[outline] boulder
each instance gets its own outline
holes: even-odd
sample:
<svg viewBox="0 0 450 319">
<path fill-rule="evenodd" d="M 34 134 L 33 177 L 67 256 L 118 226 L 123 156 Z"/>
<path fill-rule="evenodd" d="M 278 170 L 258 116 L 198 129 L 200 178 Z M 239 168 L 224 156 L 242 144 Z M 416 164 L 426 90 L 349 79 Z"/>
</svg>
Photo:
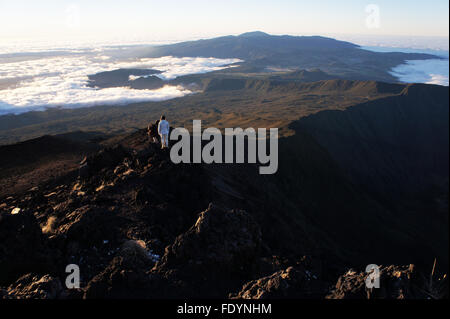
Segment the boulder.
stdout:
<svg viewBox="0 0 450 319">
<path fill-rule="evenodd" d="M 260 227 L 249 214 L 241 210 L 225 210 L 210 204 L 208 208 L 200 214 L 195 224 L 186 232 L 178 236 L 172 245 L 166 247 L 164 255 L 154 268 L 152 272 L 162 274 L 173 282 L 177 282 L 188 291 L 188 296 L 220 296 L 225 289 L 238 283 L 244 277 L 252 273 L 255 261 L 259 253 L 262 242 Z"/>
<path fill-rule="evenodd" d="M 157 298 L 160 290 L 159 282 L 151 279 L 158 276 L 149 276 L 147 273 L 154 264 L 151 254 L 146 250 L 145 243 L 139 241 L 129 240 L 123 244 L 118 254 L 103 271 L 90 280 L 85 290 L 83 299 L 114 298 Z"/>
<path fill-rule="evenodd" d="M 89 168 L 89 172 L 91 175 L 96 173 L 105 168 L 113 168 L 123 161 L 123 160 L 128 154 L 124 148 L 120 144 L 116 146 L 106 148 L 91 156 L 87 159 L 87 163 Z"/>
<path fill-rule="evenodd" d="M 307 299 L 310 298 L 321 298 L 321 290 L 325 295 L 325 291 L 321 281 L 319 281 L 317 277 L 307 270 L 301 267 L 292 267 L 276 272 L 271 275 L 246 283 L 238 293 L 228 295 L 232 299 L 270 299 L 293 298 Z"/>
<path fill-rule="evenodd" d="M 18 214 L 11 215 L 9 212 L 0 213 L 0 284 L 9 284 L 13 282 L 20 276 L 31 271 L 35 272 L 48 271 L 52 264 L 51 255 L 45 248 L 45 238 L 42 233 L 41 229 L 33 214 L 27 211 L 22 211 Z"/>
</svg>

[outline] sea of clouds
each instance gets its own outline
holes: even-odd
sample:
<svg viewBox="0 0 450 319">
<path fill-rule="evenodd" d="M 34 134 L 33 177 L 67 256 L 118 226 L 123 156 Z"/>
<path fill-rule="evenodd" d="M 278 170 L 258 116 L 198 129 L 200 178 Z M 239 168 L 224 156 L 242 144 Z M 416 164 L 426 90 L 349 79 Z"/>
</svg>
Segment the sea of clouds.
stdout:
<svg viewBox="0 0 450 319">
<path fill-rule="evenodd" d="M 169 80 L 183 75 L 209 72 L 229 67 L 234 63 L 241 61 L 237 59 L 223 59 L 196 57 L 171 57 L 131 59 L 121 60 L 105 55 L 100 50 L 97 55 L 87 51 L 75 51 L 71 50 L 69 54 L 33 56 L 25 59 L 19 55 L 17 59 L 11 58 L 11 54 L 6 58 L 0 59 L 0 115 L 10 113 L 16 114 L 32 110 L 41 110 L 51 107 L 69 108 L 98 105 L 125 104 L 136 102 L 165 100 L 183 96 L 192 92 L 180 86 L 167 85 L 162 88 L 153 90 L 138 90 L 125 87 L 98 89 L 87 87 L 88 75 L 123 68 L 146 69 L 156 69 L 162 71 L 157 76 L 164 80 Z"/>
<path fill-rule="evenodd" d="M 404 63 L 393 68 L 390 73 L 399 79 L 399 81 L 407 83 L 420 83 L 435 84 L 449 86 L 449 51 L 442 49 L 437 50 L 435 49 L 417 49 L 397 47 L 370 46 L 368 47 L 361 47 L 364 49 L 379 52 L 393 52 L 416 53 L 423 53 L 435 55 L 440 58 L 435 59 L 421 60 L 409 60 Z"/>
<path fill-rule="evenodd" d="M 181 86 L 167 85 L 159 89 L 151 90 L 138 90 L 125 87 L 98 89 L 87 87 L 88 75 L 123 68 L 146 69 L 156 69 L 162 72 L 156 75 L 164 80 L 170 80 L 183 75 L 209 72 L 230 67 L 242 60 L 195 57 L 189 57 L 133 58 L 129 56 L 138 56 L 147 46 L 132 45 L 122 46 L 107 43 L 103 46 L 75 45 L 70 46 L 32 46 L 20 48 L 20 43 L 15 46 L 8 44 L 8 46 L 0 46 L 0 115 L 11 113 L 17 114 L 33 110 L 43 110 L 50 107 L 72 108 L 99 105 L 122 105 L 137 102 L 166 100 L 184 96 L 193 92 Z M 391 70 L 391 74 L 397 77 L 399 81 L 449 85 L 449 56 L 448 49 L 413 49 L 402 47 L 391 47 L 379 45 L 362 47 L 364 49 L 381 52 L 410 52 L 436 54 L 440 59 L 407 61 Z M 131 75 L 129 80 L 135 80 L 149 75 Z"/>
<path fill-rule="evenodd" d="M 400 81 L 410 83 L 419 83 L 436 84 L 440 85 L 449 86 L 449 60 L 437 60 L 433 59 L 431 60 L 414 60 L 406 61 L 406 63 L 398 66 L 392 69 L 391 74 L 397 77 Z"/>
</svg>

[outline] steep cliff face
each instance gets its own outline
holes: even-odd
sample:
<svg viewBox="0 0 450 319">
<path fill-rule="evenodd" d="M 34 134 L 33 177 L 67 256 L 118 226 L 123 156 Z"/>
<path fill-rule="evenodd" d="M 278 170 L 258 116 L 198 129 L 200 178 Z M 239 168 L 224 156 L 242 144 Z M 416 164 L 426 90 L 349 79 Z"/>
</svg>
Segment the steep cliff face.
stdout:
<svg viewBox="0 0 450 319">
<path fill-rule="evenodd" d="M 394 238 L 405 236 L 403 251 L 418 259 L 421 253 L 430 260 L 437 255 L 444 264 L 448 264 L 448 254 L 444 252 L 448 247 L 448 201 L 449 121 L 448 88 L 444 87 L 414 84 L 406 87 L 399 95 L 376 100 L 351 107 L 343 111 L 324 111 L 304 118 L 293 124 L 294 129 L 310 136 L 327 151 L 349 181 L 364 193 L 387 213 L 382 213 L 378 222 L 372 226 L 381 228 L 379 232 L 389 234 L 386 229 L 393 227 Z M 417 253 L 417 247 L 423 248 L 423 252 Z M 390 245 L 395 245 L 400 240 L 394 240 Z"/>
<path fill-rule="evenodd" d="M 448 180 L 449 138 L 449 127 L 448 88 L 437 86 L 425 86 L 414 84 L 405 88 L 400 95 L 377 100 L 351 107 L 343 111 L 325 111 L 303 118 L 294 125 L 296 129 L 303 129 L 316 139 L 331 155 L 348 174 L 355 183 L 385 196 L 424 191 L 435 183 L 440 184 Z"/>
</svg>

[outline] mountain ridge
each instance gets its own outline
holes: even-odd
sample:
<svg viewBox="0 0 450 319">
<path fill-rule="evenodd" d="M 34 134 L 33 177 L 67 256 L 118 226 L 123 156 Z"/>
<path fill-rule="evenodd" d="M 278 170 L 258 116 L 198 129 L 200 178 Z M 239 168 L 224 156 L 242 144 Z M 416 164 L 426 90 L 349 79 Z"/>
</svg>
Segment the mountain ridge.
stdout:
<svg viewBox="0 0 450 319">
<path fill-rule="evenodd" d="M 357 45 L 347 42 L 319 36 L 308 36 L 270 35 L 256 31 L 234 36 L 228 36 L 157 46 L 148 49 L 148 53 L 141 53 L 142 57 L 182 56 L 195 57 L 238 58 L 245 61 L 240 64 L 240 67 L 229 69 L 228 72 L 238 72 L 242 69 L 251 68 L 262 71 L 268 66 L 299 68 L 303 69 L 318 68 L 331 75 L 353 80 L 374 80 L 392 82 L 399 81 L 389 71 L 394 67 L 402 64 L 407 60 L 412 60 L 441 58 L 428 54 L 390 52 L 381 53 L 364 50 Z"/>
<path fill-rule="evenodd" d="M 247 78 L 230 75 L 226 77 L 220 76 L 203 77 L 189 76 L 180 78 L 178 84 L 196 83 L 199 93 L 168 101 L 135 103 L 124 106 L 98 106 L 75 109 L 49 109 L 45 111 L 29 112 L 18 115 L 8 115 L 0 116 L 0 144 L 8 144 L 48 134 L 59 134 L 67 132 L 81 130 L 113 135 L 132 131 L 148 124 L 164 110 L 176 125 L 191 125 L 185 118 L 191 118 L 194 113 L 200 114 L 211 125 L 221 128 L 226 124 L 230 126 L 255 125 L 279 125 L 280 129 L 286 128 L 290 122 L 312 112 L 322 109 L 349 106 L 368 99 L 374 99 L 386 95 L 397 94 L 406 84 L 378 83 L 374 82 L 341 80 L 328 80 L 305 83 L 293 81 Z M 241 112 L 243 106 L 248 115 L 254 114 L 254 121 L 243 121 L 235 117 Z M 221 113 L 216 112 L 209 107 L 212 103 Z M 277 113 L 276 119 L 271 115 Z"/>
</svg>

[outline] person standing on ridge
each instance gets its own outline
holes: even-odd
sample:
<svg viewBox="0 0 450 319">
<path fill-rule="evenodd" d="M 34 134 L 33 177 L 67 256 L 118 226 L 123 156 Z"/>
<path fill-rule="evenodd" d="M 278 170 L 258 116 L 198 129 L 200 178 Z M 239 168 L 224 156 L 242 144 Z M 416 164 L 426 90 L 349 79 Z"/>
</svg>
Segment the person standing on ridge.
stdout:
<svg viewBox="0 0 450 319">
<path fill-rule="evenodd" d="M 158 132 L 161 137 L 161 148 L 163 149 L 167 147 L 168 149 L 169 145 L 168 140 L 169 136 L 169 132 L 170 128 L 169 123 L 166 119 L 165 115 L 163 115 L 162 114 L 161 119 L 158 125 Z"/>
</svg>

